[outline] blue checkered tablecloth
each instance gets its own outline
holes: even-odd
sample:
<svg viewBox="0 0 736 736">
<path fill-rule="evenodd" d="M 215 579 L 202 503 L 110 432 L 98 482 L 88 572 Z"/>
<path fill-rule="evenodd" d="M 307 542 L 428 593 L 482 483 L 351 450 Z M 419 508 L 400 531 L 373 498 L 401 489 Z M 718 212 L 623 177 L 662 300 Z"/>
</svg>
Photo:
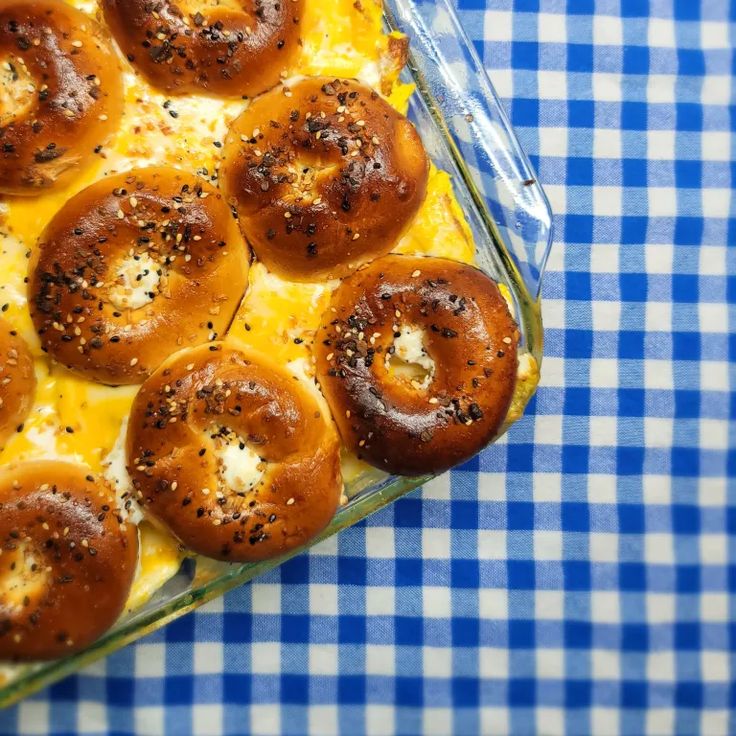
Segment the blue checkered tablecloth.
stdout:
<svg viewBox="0 0 736 736">
<path fill-rule="evenodd" d="M 0 715 L 0 733 L 71 733 L 239 735 L 422 734 L 719 735 L 736 733 L 736 210 L 732 187 L 736 178 L 735 5 L 723 0 L 460 0 L 461 18 L 476 44 L 554 206 L 557 241 L 544 288 L 547 344 L 542 386 L 525 419 L 477 459 L 270 574 Z"/>
</svg>

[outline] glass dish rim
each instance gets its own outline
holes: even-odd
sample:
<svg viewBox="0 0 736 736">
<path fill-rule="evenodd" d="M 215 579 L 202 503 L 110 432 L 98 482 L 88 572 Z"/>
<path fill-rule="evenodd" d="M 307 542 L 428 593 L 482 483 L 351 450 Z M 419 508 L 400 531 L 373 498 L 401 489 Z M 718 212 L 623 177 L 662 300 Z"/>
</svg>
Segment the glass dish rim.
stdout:
<svg viewBox="0 0 736 736">
<path fill-rule="evenodd" d="M 0 688 L 0 708 L 5 708 L 93 662 L 162 627 L 209 601 L 278 566 L 421 486 L 434 476 L 425 475 L 418 477 L 396 477 L 383 484 L 379 489 L 357 498 L 348 508 L 338 513 L 326 529 L 306 545 L 278 558 L 255 564 L 234 565 L 212 580 L 174 596 L 151 610 L 139 612 L 124 620 L 83 651 L 65 658 L 47 663 Z M 529 342 L 527 346 L 541 367 L 543 343 L 539 289 L 529 288 L 510 255 L 493 219 L 473 174 L 453 139 L 453 127 L 437 109 L 437 105 L 431 104 L 432 114 L 478 211 L 517 290 L 516 296 L 523 299 L 520 317 L 525 320 Z M 511 126 L 510 122 L 472 43 L 460 23 L 454 9 L 448 0 L 435 0 L 435 4 L 449 18 L 458 43 L 467 55 L 474 79 L 495 119 L 501 124 L 510 153 L 521 170 L 527 173 L 535 194 L 544 205 L 541 216 L 547 237 L 542 256 L 537 262 L 540 283 L 552 242 L 552 212 L 543 189 Z M 383 0 L 385 22 L 393 29 L 399 29 L 396 11 L 399 6 L 405 9 L 418 7 L 422 0 Z M 409 50 L 409 66 L 418 94 L 432 104 L 433 98 L 429 85 L 413 60 L 415 51 Z"/>
</svg>

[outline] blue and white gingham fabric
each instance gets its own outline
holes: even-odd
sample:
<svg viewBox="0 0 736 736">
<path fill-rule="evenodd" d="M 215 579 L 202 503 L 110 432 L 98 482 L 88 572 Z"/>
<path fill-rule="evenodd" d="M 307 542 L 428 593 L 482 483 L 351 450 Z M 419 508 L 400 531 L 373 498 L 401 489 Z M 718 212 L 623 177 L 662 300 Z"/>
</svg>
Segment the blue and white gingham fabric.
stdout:
<svg viewBox="0 0 736 736">
<path fill-rule="evenodd" d="M 0 715 L 2 734 L 234 735 L 395 735 L 723 735 L 736 733 L 736 206 L 732 189 L 736 179 L 735 4 L 716 0 L 460 0 L 461 18 L 475 42 L 553 204 L 557 241 L 544 288 L 547 344 L 542 386 L 527 415 L 504 440 L 470 463 L 281 568 Z"/>
</svg>

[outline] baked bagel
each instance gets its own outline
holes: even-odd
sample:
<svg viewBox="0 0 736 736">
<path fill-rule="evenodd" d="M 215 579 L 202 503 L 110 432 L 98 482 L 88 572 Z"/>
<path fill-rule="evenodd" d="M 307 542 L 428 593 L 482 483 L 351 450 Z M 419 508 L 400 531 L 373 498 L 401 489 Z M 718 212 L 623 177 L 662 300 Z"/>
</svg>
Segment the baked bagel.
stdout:
<svg viewBox="0 0 736 736">
<path fill-rule="evenodd" d="M 24 422 L 31 408 L 36 386 L 33 360 L 26 343 L 5 320 L 0 319 L 0 449 L 5 442 Z"/>
<path fill-rule="evenodd" d="M 125 524 L 115 507 L 114 495 L 101 479 L 93 477 L 82 467 L 60 462 L 32 462 L 0 469 L 0 658 L 19 660 L 51 659 L 84 649 L 113 624 L 122 611 L 136 570 L 138 551 L 137 529 L 132 525 Z"/>
<path fill-rule="evenodd" d="M 344 276 L 362 264 L 391 250 L 411 221 L 424 199 L 428 176 L 428 158 L 414 126 L 371 89 L 355 81 L 307 77 L 287 87 L 276 89 L 257 99 L 232 125 L 226 141 L 221 185 L 239 212 L 241 227 L 260 259 L 273 271 L 289 279 L 303 281 Z"/>
<path fill-rule="evenodd" d="M 167 167 L 133 171 L 96 182 L 69 201 L 52 220 L 40 238 L 29 283 L 31 315 L 44 349 L 62 364 L 91 379 L 112 385 L 140 383 L 169 355 L 180 348 L 214 340 L 226 330 L 247 286 L 248 258 L 245 245 L 222 194 L 194 176 Z"/>
<path fill-rule="evenodd" d="M 64 184 L 92 159 L 118 128 L 123 106 L 123 89 L 119 65 L 106 36 L 98 24 L 85 14 L 58 0 L 0 0 L 0 56 L 4 61 L 0 73 L 0 194 L 33 195 L 42 190 Z"/>
<path fill-rule="evenodd" d="M 304 0 L 241 0 L 224 4 L 220 7 L 210 2 L 186 2 L 186 10 L 172 0 L 101 0 L 105 16 L 120 46 L 131 62 L 154 86 L 171 94 L 206 93 L 221 96 L 254 96 L 274 86 L 292 63 L 299 48 L 299 26 Z"/>
<path fill-rule="evenodd" d="M 498 288 L 490 278 L 476 268 L 448 260 L 394 255 L 381 258 L 347 278 L 334 294 L 315 339 L 317 375 L 346 445 L 364 460 L 381 469 L 401 475 L 439 473 L 475 455 L 498 433 L 509 407 L 516 382 L 518 329 Z"/>
<path fill-rule="evenodd" d="M 127 437 L 128 469 L 141 503 L 189 549 L 210 557 L 232 561 L 253 561 L 276 557 L 309 541 L 328 524 L 338 505 L 342 487 L 337 433 L 308 389 L 294 377 L 256 353 L 245 353 L 221 343 L 182 351 L 165 362 L 141 387 L 131 412 Z"/>
</svg>

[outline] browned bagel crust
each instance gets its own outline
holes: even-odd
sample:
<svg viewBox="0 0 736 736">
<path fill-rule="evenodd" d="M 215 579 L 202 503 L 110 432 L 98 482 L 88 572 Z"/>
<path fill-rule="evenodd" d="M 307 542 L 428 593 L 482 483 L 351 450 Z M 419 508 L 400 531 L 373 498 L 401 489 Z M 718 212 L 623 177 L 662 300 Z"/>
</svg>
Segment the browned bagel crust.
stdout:
<svg viewBox="0 0 736 736">
<path fill-rule="evenodd" d="M 102 480 L 91 475 L 82 467 L 66 463 L 46 461 L 0 468 L 0 658 L 18 660 L 52 659 L 84 649 L 109 628 L 122 612 L 135 574 L 138 554 L 138 536 L 135 526 L 125 523 L 114 505 L 114 495 Z M 26 581 L 25 596 L 13 595 L 9 588 L 19 576 Z"/>
<path fill-rule="evenodd" d="M 226 193 L 237 206 L 242 230 L 263 262 L 277 274 L 301 281 L 344 276 L 365 262 L 389 252 L 413 218 L 425 197 L 429 166 L 424 147 L 413 125 L 374 91 L 353 80 L 338 80 L 320 77 L 302 79 L 285 90 L 280 88 L 260 97 L 233 123 L 226 141 L 222 181 Z"/>
<path fill-rule="evenodd" d="M 32 196 L 42 190 L 63 185 L 91 160 L 118 128 L 123 106 L 123 88 L 119 64 L 105 33 L 94 20 L 60 0 L 0 0 L 0 55 L 12 63 L 14 76 L 21 72 L 30 76 L 36 88 L 31 103 L 16 114 L 0 115 L 0 193 Z"/>
<path fill-rule="evenodd" d="M 223 344 L 197 347 L 172 356 L 143 385 L 132 407 L 127 438 L 128 468 L 141 501 L 187 547 L 200 554 L 229 561 L 255 561 L 279 556 L 313 538 L 327 525 L 336 510 L 342 486 L 339 456 L 339 439 L 329 419 L 321 414 L 317 401 L 299 381 L 257 353 L 246 353 Z M 221 481 L 210 429 L 225 427 L 258 451 L 259 457 L 267 462 L 263 477 L 250 491 L 233 492 Z"/>
<path fill-rule="evenodd" d="M 388 472 L 405 475 L 441 472 L 475 455 L 498 433 L 510 405 L 516 380 L 518 329 L 496 284 L 489 277 L 474 267 L 443 259 L 391 255 L 378 260 L 347 278 L 335 293 L 315 339 L 317 375 L 346 445 L 364 460 Z M 387 350 L 391 352 L 397 329 L 407 326 L 423 328 L 425 349 L 436 365 L 433 378 L 427 389 L 414 387 L 408 380 L 392 375 L 386 365 Z"/>
<path fill-rule="evenodd" d="M 4 320 L 0 319 L 0 448 L 2 448 L 6 440 L 22 425 L 31 409 L 36 386 L 36 380 L 33 360 L 27 345 L 14 329 Z"/>
<path fill-rule="evenodd" d="M 171 94 L 206 93 L 219 96 L 254 96 L 274 86 L 292 63 L 299 48 L 299 25 L 305 0 L 241 0 L 242 10 L 212 6 L 204 1 L 195 14 L 186 14 L 171 0 L 102 0 L 103 9 L 108 23 L 121 48 L 133 65 L 155 86 Z"/>
<path fill-rule="evenodd" d="M 139 383 L 175 350 L 212 340 L 226 331 L 247 286 L 248 251 L 222 194 L 194 176 L 170 168 L 152 168 L 133 171 L 96 182 L 69 201 L 52 220 L 40 238 L 28 288 L 31 314 L 43 346 L 56 360 L 88 378 L 113 385 Z M 129 254 L 152 257 L 165 275 L 152 302 L 137 308 L 123 308 L 110 299 L 111 289 L 118 288 L 118 265 Z"/>
</svg>

